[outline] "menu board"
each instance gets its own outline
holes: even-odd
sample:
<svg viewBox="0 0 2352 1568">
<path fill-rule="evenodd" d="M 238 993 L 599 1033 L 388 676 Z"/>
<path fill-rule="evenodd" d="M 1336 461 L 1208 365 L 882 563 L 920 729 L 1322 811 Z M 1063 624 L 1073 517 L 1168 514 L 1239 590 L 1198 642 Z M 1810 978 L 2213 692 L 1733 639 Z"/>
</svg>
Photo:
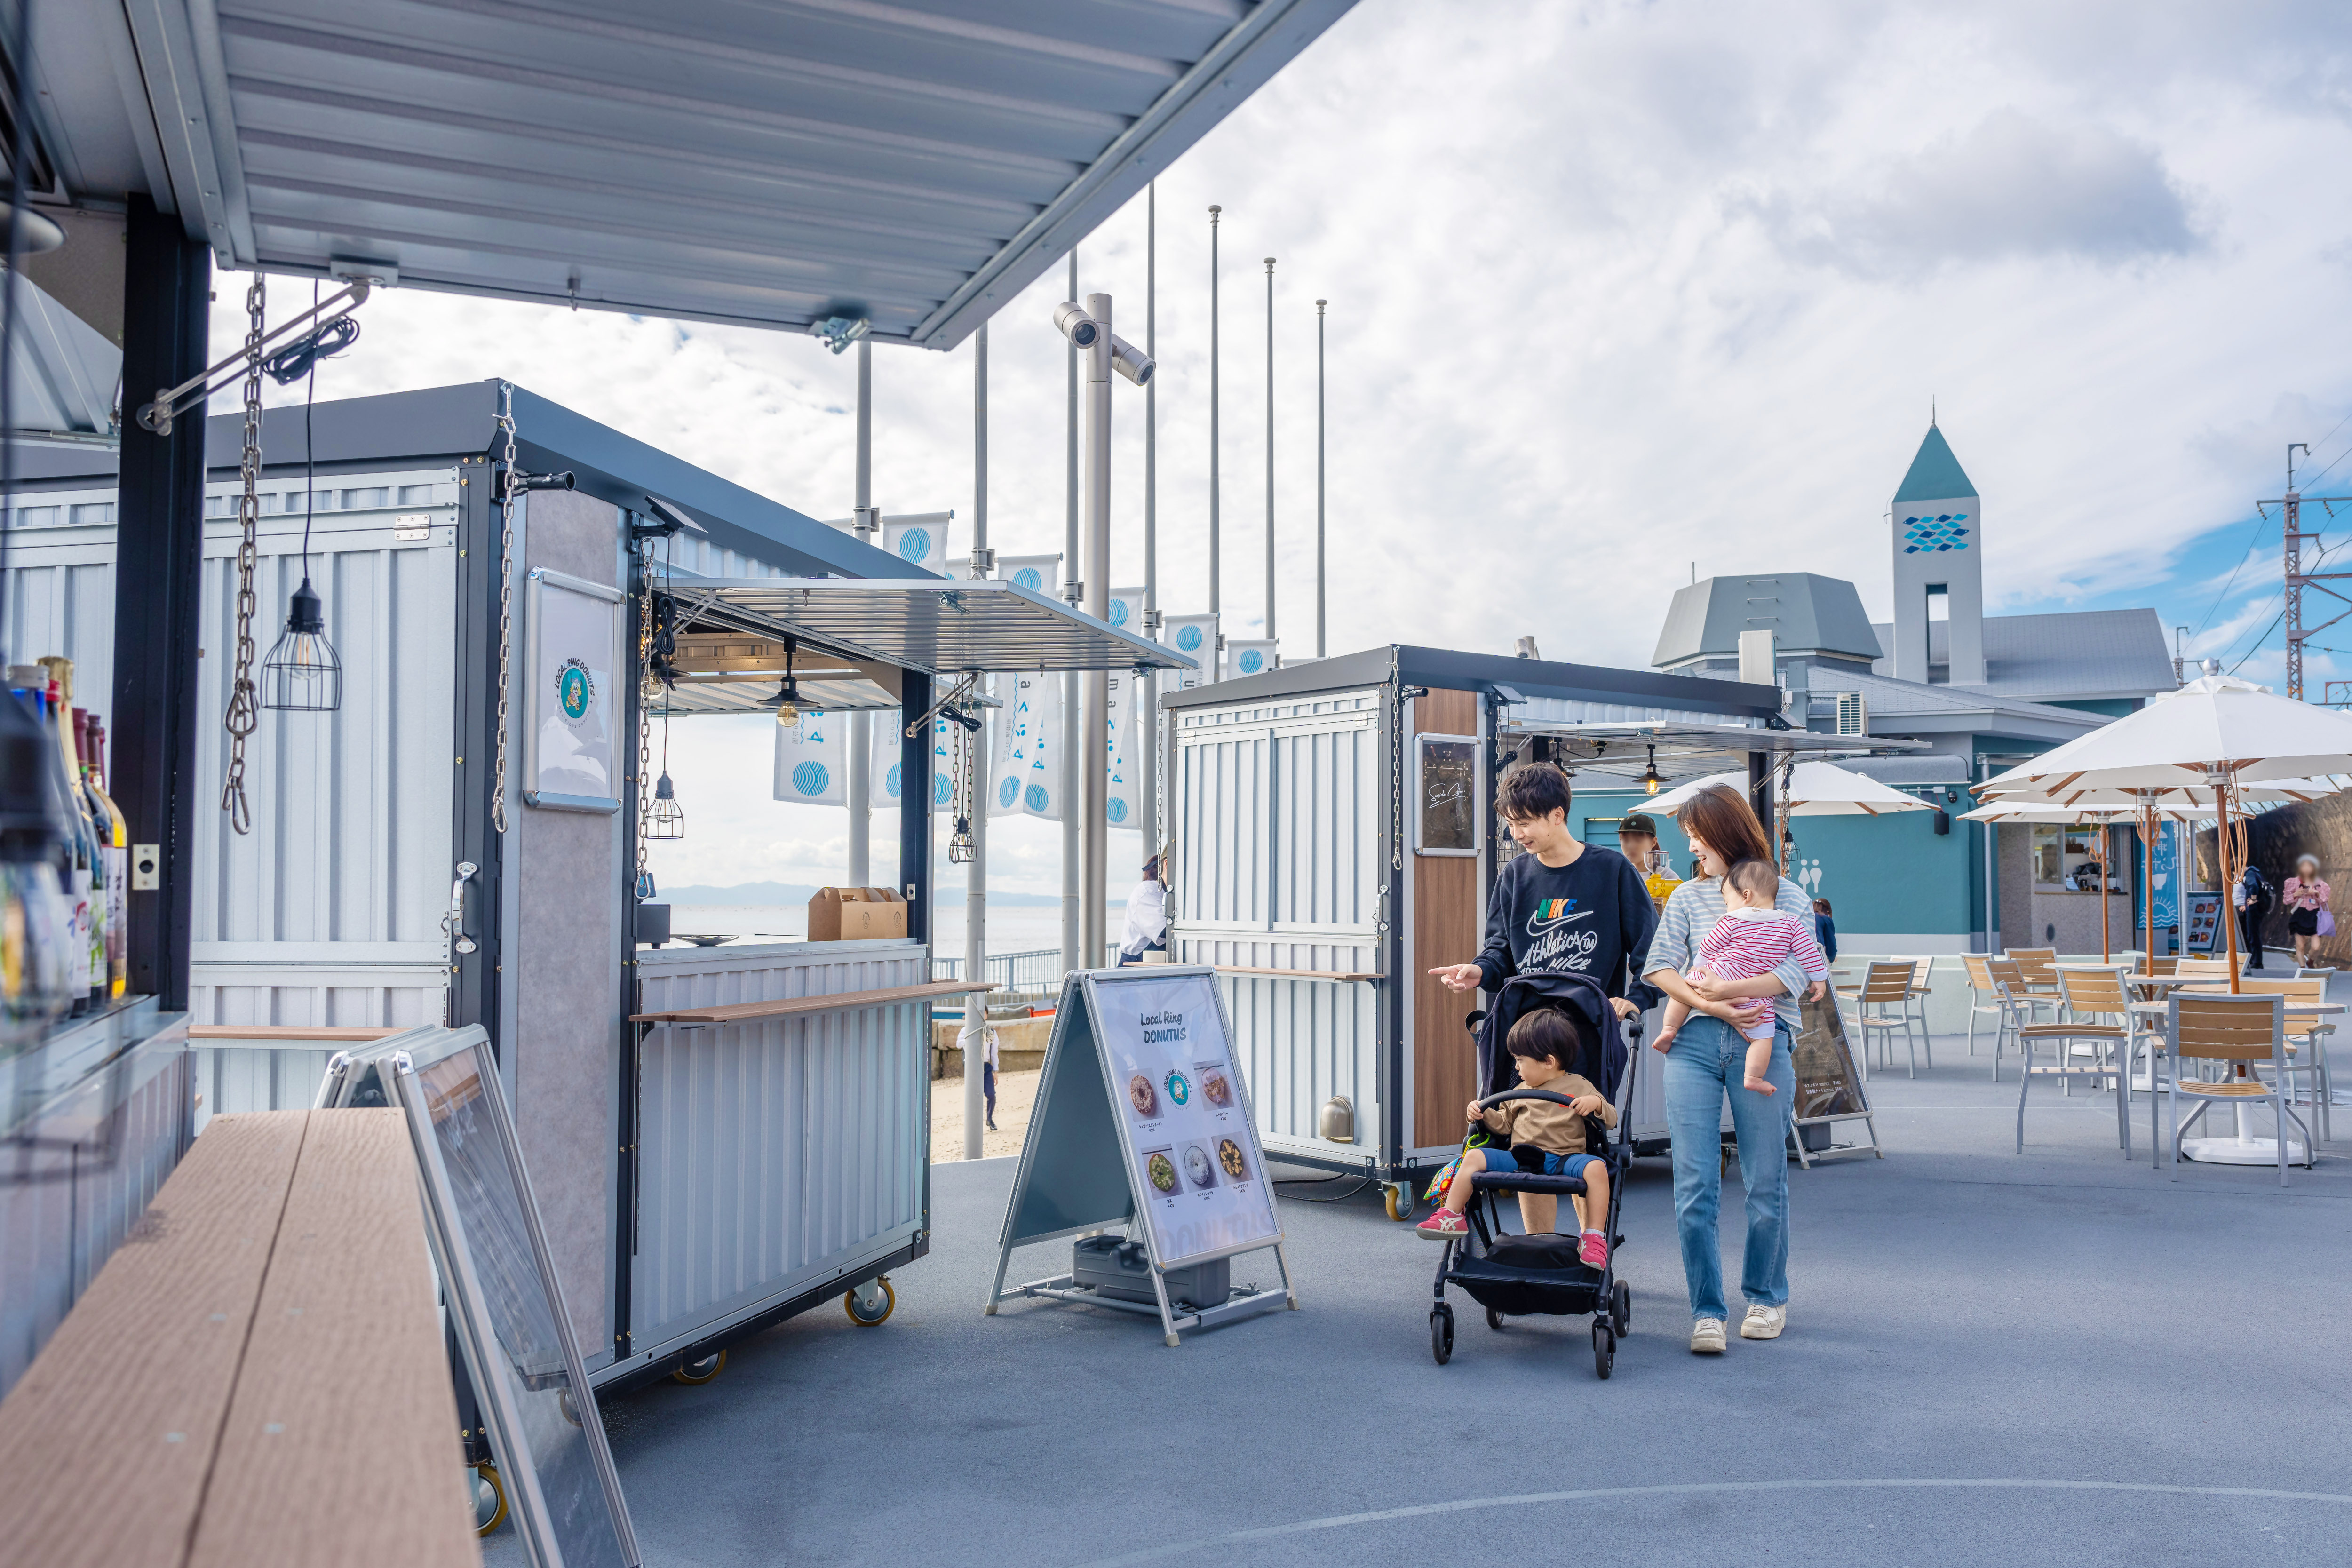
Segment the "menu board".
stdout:
<svg viewBox="0 0 2352 1568">
<path fill-rule="evenodd" d="M 1473 856 L 1477 853 L 1477 742 L 1474 737 L 1419 736 L 1420 774 L 1415 849 L 1420 854 Z"/>
<path fill-rule="evenodd" d="M 2213 892 L 2190 892 L 2187 898 L 2189 911 L 2186 948 L 2188 952 L 2210 953 L 2216 949 L 2221 906 L 2221 895 Z"/>
<path fill-rule="evenodd" d="M 1092 984 L 1105 1067 L 1120 1110 L 1121 1140 L 1132 1166 L 1139 1209 L 1149 1221 L 1158 1261 L 1163 1268 L 1279 1239 L 1272 1189 L 1228 1044 L 1213 978 L 1197 973 L 1151 980 L 1097 977 Z"/>
</svg>

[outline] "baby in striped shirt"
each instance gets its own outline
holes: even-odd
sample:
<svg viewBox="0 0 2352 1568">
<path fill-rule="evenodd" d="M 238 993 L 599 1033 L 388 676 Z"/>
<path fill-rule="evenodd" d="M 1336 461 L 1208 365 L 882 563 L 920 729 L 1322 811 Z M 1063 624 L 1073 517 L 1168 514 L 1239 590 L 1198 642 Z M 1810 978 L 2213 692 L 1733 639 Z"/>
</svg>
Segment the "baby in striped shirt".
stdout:
<svg viewBox="0 0 2352 1568">
<path fill-rule="evenodd" d="M 1767 860 L 1750 859 L 1735 864 L 1724 879 L 1721 893 L 1727 910 L 1700 942 L 1699 963 L 1689 972 L 1692 979 L 1704 973 L 1724 981 L 1748 980 L 1769 973 L 1792 953 L 1810 980 L 1826 978 L 1828 965 L 1808 920 L 1775 908 L 1780 879 L 1777 868 Z M 1774 1042 L 1775 1018 L 1769 1008 L 1743 1033 L 1748 1041 L 1743 1087 L 1751 1091 L 1769 1095 L 1777 1092 L 1767 1078 Z M 1671 999 L 1665 1006 L 1662 1047 L 1671 1042 L 1691 1013 L 1687 1005 Z"/>
</svg>

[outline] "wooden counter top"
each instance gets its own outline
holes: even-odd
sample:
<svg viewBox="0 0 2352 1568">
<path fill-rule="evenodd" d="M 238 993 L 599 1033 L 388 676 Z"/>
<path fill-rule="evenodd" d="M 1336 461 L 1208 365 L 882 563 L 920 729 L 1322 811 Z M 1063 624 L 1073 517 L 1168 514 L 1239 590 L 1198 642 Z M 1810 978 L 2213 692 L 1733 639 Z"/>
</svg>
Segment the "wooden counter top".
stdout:
<svg viewBox="0 0 2352 1568">
<path fill-rule="evenodd" d="M 949 995 L 987 992 L 1001 988 L 994 984 L 951 980 L 929 982 L 906 986 L 678 1009 L 632 1016 L 630 1022 L 683 1025 L 720 1025 L 803 1014 L 934 999 Z"/>
</svg>

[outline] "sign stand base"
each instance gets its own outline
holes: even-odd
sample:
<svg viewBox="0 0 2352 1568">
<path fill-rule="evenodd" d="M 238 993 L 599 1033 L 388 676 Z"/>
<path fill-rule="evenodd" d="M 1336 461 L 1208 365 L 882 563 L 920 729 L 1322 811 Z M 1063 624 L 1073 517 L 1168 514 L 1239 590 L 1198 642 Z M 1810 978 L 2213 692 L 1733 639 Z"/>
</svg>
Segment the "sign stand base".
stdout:
<svg viewBox="0 0 2352 1568">
<path fill-rule="evenodd" d="M 1007 1300 L 1039 1298 L 1101 1307 L 1160 1318 L 1166 1344 L 1172 1349 L 1180 1344 L 1181 1331 L 1204 1330 L 1276 1309 L 1297 1310 L 1297 1302 L 1279 1246 L 1272 1248 L 1284 1279 L 1282 1285 L 1235 1295 L 1223 1304 L 1177 1316 L 1166 1297 L 1164 1279 L 1153 1274 L 1159 1300 L 1156 1305 L 1102 1295 L 1091 1287 L 1076 1286 L 1068 1274 L 1001 1289 L 985 1307 L 986 1315 L 995 1315 L 998 1307 Z"/>
</svg>

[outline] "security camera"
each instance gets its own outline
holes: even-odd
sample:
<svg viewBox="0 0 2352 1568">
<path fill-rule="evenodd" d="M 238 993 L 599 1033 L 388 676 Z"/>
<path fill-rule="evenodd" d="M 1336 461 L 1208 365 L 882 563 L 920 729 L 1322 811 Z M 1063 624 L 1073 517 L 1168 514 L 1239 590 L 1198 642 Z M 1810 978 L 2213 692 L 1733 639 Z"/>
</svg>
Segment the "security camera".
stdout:
<svg viewBox="0 0 2352 1568">
<path fill-rule="evenodd" d="M 1087 315 L 1082 306 L 1074 301 L 1066 301 L 1055 308 L 1055 322 L 1076 348 L 1087 349 L 1094 346 L 1101 331 L 1100 325 Z"/>
<path fill-rule="evenodd" d="M 1111 340 L 1112 360 L 1115 370 L 1139 387 L 1149 383 L 1156 370 L 1156 362 L 1115 332 Z"/>
</svg>

